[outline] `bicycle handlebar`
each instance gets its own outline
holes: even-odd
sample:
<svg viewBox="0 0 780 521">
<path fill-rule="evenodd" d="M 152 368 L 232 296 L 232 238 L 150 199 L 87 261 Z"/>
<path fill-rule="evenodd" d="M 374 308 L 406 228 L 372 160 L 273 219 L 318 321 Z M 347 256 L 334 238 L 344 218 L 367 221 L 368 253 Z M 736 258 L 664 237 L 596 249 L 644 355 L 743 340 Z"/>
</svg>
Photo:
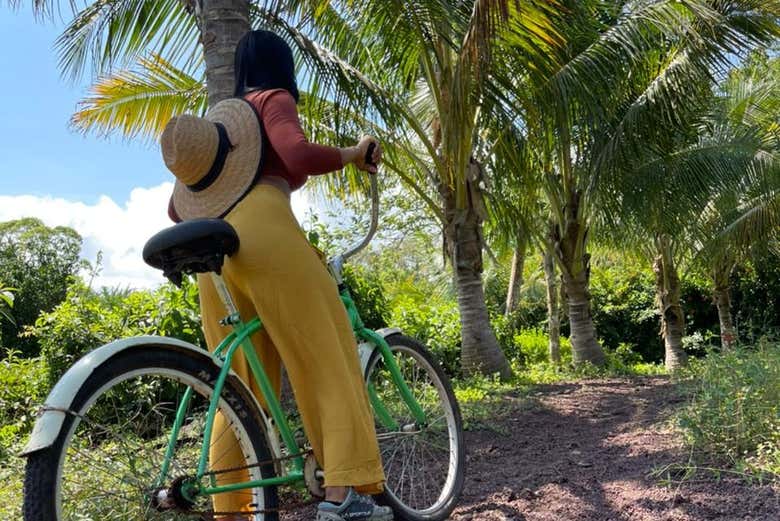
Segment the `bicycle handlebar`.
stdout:
<svg viewBox="0 0 780 521">
<path fill-rule="evenodd" d="M 378 224 L 379 202 L 378 185 L 377 174 L 371 174 L 369 178 L 370 182 L 371 202 L 372 206 L 371 211 L 371 220 L 369 230 L 365 237 L 362 240 L 351 247 L 345 252 L 328 260 L 328 265 L 332 274 L 339 285 L 343 283 L 343 266 L 347 259 L 353 256 L 362 250 L 369 244 L 376 232 Z M 374 165 L 370 160 L 375 144 L 371 143 L 368 148 L 366 156 L 366 163 Z"/>
<path fill-rule="evenodd" d="M 372 204 L 370 228 L 363 240 L 353 246 L 340 256 L 344 261 L 353 256 L 366 247 L 370 242 L 375 234 L 378 223 L 379 197 L 378 196 L 378 183 L 376 174 L 371 174 L 370 178 L 371 200 Z"/>
</svg>

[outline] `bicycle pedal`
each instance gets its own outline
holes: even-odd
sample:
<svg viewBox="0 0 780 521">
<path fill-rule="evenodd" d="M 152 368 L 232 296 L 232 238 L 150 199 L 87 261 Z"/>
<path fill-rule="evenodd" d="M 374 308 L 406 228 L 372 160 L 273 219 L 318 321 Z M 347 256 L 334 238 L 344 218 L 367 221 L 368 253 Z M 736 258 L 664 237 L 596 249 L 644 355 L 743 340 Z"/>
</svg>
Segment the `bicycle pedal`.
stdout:
<svg viewBox="0 0 780 521">
<path fill-rule="evenodd" d="M 321 499 L 325 497 L 325 491 L 323 487 L 323 482 L 322 473 L 318 464 L 313 454 L 309 453 L 306 457 L 304 464 L 304 480 L 307 487 L 312 496 L 316 498 Z"/>
</svg>

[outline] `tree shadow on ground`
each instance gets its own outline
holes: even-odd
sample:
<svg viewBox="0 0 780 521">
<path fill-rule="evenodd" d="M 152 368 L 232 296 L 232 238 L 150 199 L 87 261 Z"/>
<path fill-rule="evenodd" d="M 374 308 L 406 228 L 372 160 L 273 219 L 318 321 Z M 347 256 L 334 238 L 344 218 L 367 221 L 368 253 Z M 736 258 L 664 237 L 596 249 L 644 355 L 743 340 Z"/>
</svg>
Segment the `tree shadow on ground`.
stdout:
<svg viewBox="0 0 780 521">
<path fill-rule="evenodd" d="M 665 378 L 634 379 L 600 380 L 538 386 L 529 394 L 541 403 L 530 408 L 518 403 L 517 413 L 501 418 L 494 429 L 469 431 L 466 436 L 469 466 L 465 493 L 452 519 L 497 520 L 592 520 L 607 521 L 721 519 L 780 519 L 780 502 L 773 488 L 752 486 L 736 480 L 716 482 L 712 480 L 685 484 L 680 488 L 661 487 L 649 474 L 653 469 L 686 459 L 676 434 L 664 425 L 671 411 L 683 399 L 678 389 Z"/>
<path fill-rule="evenodd" d="M 655 469 L 687 460 L 677 434 L 664 423 L 684 399 L 679 389 L 663 377 L 645 378 L 596 380 L 535 386 L 528 390 L 505 393 L 501 417 L 474 422 L 466 437 L 468 468 L 464 492 L 451 520 L 495 521 L 679 521 L 712 520 L 777 521 L 780 517 L 780 495 L 770 486 L 752 486 L 737 480 L 706 480 L 690 482 L 680 487 L 663 487 L 649 474 Z M 314 520 L 314 509 L 309 507 L 282 515 L 282 521 Z"/>
</svg>

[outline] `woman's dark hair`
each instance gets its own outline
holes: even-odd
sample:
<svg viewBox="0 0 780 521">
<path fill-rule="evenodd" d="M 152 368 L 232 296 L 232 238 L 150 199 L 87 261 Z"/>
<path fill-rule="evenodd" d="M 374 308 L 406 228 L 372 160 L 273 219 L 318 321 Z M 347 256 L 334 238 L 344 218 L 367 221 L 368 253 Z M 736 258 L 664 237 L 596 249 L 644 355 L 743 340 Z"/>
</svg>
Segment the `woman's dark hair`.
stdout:
<svg viewBox="0 0 780 521">
<path fill-rule="evenodd" d="M 294 98 L 297 104 L 299 98 L 299 94 L 296 82 L 294 63 L 291 49 L 285 41 L 275 33 L 265 30 L 254 30 L 245 34 L 238 43 L 235 54 L 235 88 L 234 95 L 240 97 L 252 90 L 261 90 L 281 88 L 286 89 Z"/>
</svg>

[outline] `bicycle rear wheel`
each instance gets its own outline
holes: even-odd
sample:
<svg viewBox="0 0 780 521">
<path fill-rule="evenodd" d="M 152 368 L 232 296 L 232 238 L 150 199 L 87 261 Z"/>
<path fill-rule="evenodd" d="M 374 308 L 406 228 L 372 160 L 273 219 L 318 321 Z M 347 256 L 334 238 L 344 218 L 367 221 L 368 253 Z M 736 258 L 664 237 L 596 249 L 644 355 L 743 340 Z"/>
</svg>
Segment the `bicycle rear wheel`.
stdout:
<svg viewBox="0 0 780 521">
<path fill-rule="evenodd" d="M 426 415 L 426 425 L 417 424 L 392 379 L 379 349 L 375 349 L 370 358 L 366 371 L 367 382 L 373 385 L 379 399 L 398 425 L 399 429 L 390 429 L 377 419 L 376 429 L 386 477 L 385 491 L 380 499 L 393 508 L 396 517 L 408 521 L 440 521 L 446 519 L 452 511 L 462 490 L 465 477 L 465 459 L 461 415 L 448 378 L 424 346 L 412 338 L 396 333 L 385 338 L 405 381 Z"/>
<path fill-rule="evenodd" d="M 207 409 L 219 371 L 207 355 L 155 345 L 145 345 L 130 349 L 111 358 L 93 371 L 76 395 L 57 438 L 52 446 L 29 455 L 26 468 L 24 502 L 24 521 L 109 521 L 214 519 L 214 497 L 191 495 L 177 485 L 196 475 Z M 273 477 L 275 474 L 255 403 L 244 386 L 234 377 L 228 377 L 220 397 L 219 410 L 225 419 L 221 429 L 214 428 L 212 445 L 231 433 L 238 442 L 243 456 L 238 466 L 233 460 L 227 473 L 225 458 L 217 454 L 210 460 L 208 469 L 220 484 Z M 242 490 L 236 492 L 249 521 L 276 521 L 277 514 L 263 512 L 278 507 L 275 486 Z M 193 389 L 168 472 L 162 477 L 161 470 L 178 406 L 187 388 Z M 163 506 L 153 500 L 161 489 L 171 490 L 174 503 Z"/>
</svg>

